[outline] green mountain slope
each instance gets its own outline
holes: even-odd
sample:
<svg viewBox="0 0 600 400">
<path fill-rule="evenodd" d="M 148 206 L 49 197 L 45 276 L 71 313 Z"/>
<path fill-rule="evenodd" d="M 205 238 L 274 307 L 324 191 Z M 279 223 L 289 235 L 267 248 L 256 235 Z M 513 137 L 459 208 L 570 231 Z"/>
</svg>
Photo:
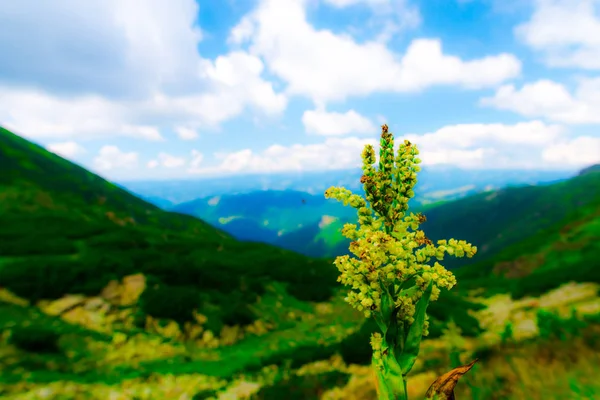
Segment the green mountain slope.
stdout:
<svg viewBox="0 0 600 400">
<path fill-rule="evenodd" d="M 222 239 L 229 237 L 223 232 L 218 232 L 202 221 L 183 215 L 166 214 L 158 208 L 138 198 L 115 185 L 60 157 L 0 127 L 0 183 L 2 187 L 2 199 L 0 206 L 3 213 L 29 214 L 33 212 L 53 212 L 57 218 L 65 217 L 73 219 L 105 221 L 111 219 L 120 225 L 135 225 L 160 226 L 165 228 L 205 235 L 216 233 Z"/>
<path fill-rule="evenodd" d="M 416 211 L 422 211 L 428 219 L 422 226 L 427 235 L 434 241 L 445 237 L 459 237 L 478 245 L 478 254 L 471 260 L 449 258 L 446 263 L 446 267 L 455 268 L 482 261 L 491 257 L 499 251 L 545 231 L 553 227 L 561 227 L 589 214 L 600 204 L 600 174 L 595 168 L 589 167 L 581 174 L 568 180 L 546 185 L 513 187 L 479 194 L 456 200 L 424 205 L 414 205 Z M 274 243 L 282 247 L 315 256 L 334 256 L 345 253 L 346 247 L 338 245 L 345 241 L 338 230 L 331 231 L 334 224 L 322 228 L 316 222 L 304 227 L 300 230 L 282 235 Z M 355 219 L 340 218 L 334 223 L 338 228 L 345 222 L 351 222 Z"/>
<path fill-rule="evenodd" d="M 287 286 L 288 292 L 303 300 L 323 301 L 331 296 L 337 272 L 330 262 L 315 260 L 268 245 L 239 242 L 223 232 L 194 217 L 163 211 L 93 174 L 2 128 L 0 137 L 0 285 L 29 300 L 56 299 L 68 293 L 96 295 L 112 280 L 142 272 L 150 283 L 140 301 L 139 318 L 149 315 L 183 322 L 193 319 L 193 309 L 209 315 L 216 331 L 224 324 L 249 324 L 258 317 L 250 310 L 269 282 L 280 282 Z"/>
<path fill-rule="evenodd" d="M 600 173 L 592 172 L 562 182 L 546 185 L 508 188 L 493 192 L 480 194 L 430 208 L 424 212 L 428 220 L 423 225 L 423 229 L 431 240 L 437 240 L 446 236 L 459 237 L 477 244 L 479 253 L 468 263 L 479 262 L 494 255 L 500 250 L 558 226 L 564 227 L 582 218 L 586 218 L 600 208 Z M 465 265 L 465 261 L 447 263 L 451 266 Z"/>
<path fill-rule="evenodd" d="M 316 257 L 334 257 L 338 255 L 347 253 L 350 241 L 342 236 L 340 232 L 345 222 L 352 222 L 354 218 L 346 217 L 348 218 L 336 218 L 327 223 L 320 222 L 311 224 L 280 236 L 272 243 L 277 246 L 311 256 Z"/>
<path fill-rule="evenodd" d="M 546 227 L 514 244 L 504 247 L 492 256 L 456 270 L 455 274 L 462 283 L 461 289 L 476 289 L 488 295 L 496 293 L 509 293 L 515 298 L 540 295 L 567 282 L 600 282 L 600 203 L 596 200 L 580 207 L 558 223 Z M 595 172 L 597 180 L 600 172 Z"/>
<path fill-rule="evenodd" d="M 174 206 L 171 210 L 200 218 L 222 229 L 238 239 L 249 240 L 281 245 L 277 237 L 300 230 L 306 225 L 318 224 L 323 216 L 331 215 L 352 217 L 354 212 L 333 201 L 325 199 L 322 195 L 313 195 L 304 192 L 289 190 L 283 191 L 267 190 L 231 195 L 216 196 L 198 199 Z M 294 251 L 293 247 L 281 246 Z M 302 254 L 313 255 L 310 251 Z M 327 256 L 324 252 L 318 256 Z"/>
</svg>

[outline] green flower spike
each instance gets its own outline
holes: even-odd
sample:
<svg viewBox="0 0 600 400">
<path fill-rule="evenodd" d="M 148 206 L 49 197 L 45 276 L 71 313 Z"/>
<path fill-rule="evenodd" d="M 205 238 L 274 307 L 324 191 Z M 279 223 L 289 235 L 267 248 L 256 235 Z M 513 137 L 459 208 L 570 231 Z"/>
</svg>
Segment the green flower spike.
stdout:
<svg viewBox="0 0 600 400">
<path fill-rule="evenodd" d="M 352 241 L 349 248 L 353 256 L 348 255 L 337 257 L 334 263 L 340 272 L 338 281 L 351 288 L 345 300 L 353 307 L 363 312 L 366 318 L 374 317 L 380 330 L 372 335 L 371 342 L 373 353 L 372 362 L 375 372 L 379 400 L 407 400 L 406 379 L 418 356 L 422 337 L 428 335 L 428 321 L 426 312 L 429 302 L 437 300 L 441 288 L 450 289 L 456 284 L 455 276 L 438 263 L 447 254 L 459 257 L 473 257 L 477 248 L 464 241 L 450 240 L 441 240 L 434 244 L 418 227 L 427 219 L 421 214 L 407 213 L 409 200 L 413 197 L 420 160 L 416 146 L 405 140 L 394 157 L 394 137 L 383 124 L 381 136 L 378 169 L 374 167 L 376 160 L 374 147 L 367 145 L 362 152 L 363 172 L 361 179 L 365 192 L 365 199 L 344 188 L 332 187 L 325 192 L 326 198 L 333 198 L 357 209 L 358 224 L 346 224 L 341 232 Z"/>
</svg>

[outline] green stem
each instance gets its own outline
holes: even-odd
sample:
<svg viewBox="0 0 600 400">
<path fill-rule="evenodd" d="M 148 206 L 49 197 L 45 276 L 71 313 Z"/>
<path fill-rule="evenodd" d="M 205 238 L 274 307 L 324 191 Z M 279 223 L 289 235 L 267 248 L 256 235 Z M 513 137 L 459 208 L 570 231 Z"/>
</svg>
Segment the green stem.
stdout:
<svg viewBox="0 0 600 400">
<path fill-rule="evenodd" d="M 379 400 L 408 400 L 407 393 L 407 384 L 403 376 L 400 365 L 396 359 L 393 348 L 388 348 L 388 351 L 383 354 L 382 353 L 383 371 L 374 363 L 373 367 L 375 368 Z M 387 345 L 384 340 L 385 348 Z"/>
</svg>

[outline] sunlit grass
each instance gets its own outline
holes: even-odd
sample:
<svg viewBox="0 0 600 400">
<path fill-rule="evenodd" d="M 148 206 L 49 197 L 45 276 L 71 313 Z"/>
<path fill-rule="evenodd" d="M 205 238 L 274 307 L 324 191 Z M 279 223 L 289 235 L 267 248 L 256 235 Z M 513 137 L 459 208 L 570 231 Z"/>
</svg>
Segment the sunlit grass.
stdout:
<svg viewBox="0 0 600 400">
<path fill-rule="evenodd" d="M 346 365 L 338 355 L 292 367 L 284 362 L 278 366 L 257 367 L 255 362 L 286 351 L 294 357 L 294 348 L 301 352 L 304 346 L 323 346 L 338 342 L 358 328 L 360 319 L 338 296 L 331 302 L 314 304 L 297 302 L 276 285 L 259 302 L 271 324 L 271 329 L 259 335 L 249 335 L 235 343 L 214 348 L 198 346 L 154 333 L 130 333 L 125 343 L 114 334 L 105 339 L 101 332 L 91 337 L 89 331 L 40 313 L 15 296 L 3 291 L 2 301 L 13 303 L 7 311 L 3 324 L 4 334 L 0 353 L 0 396 L 7 399 L 71 398 L 92 399 L 174 399 L 191 398 L 248 399 L 263 399 L 263 388 L 284 384 L 292 377 L 319 385 L 319 377 L 338 372 L 350 376 L 343 386 L 317 390 L 321 399 L 338 400 L 376 399 L 371 366 Z M 460 352 L 462 361 L 475 356 L 483 358 L 456 389 L 458 399 L 498 399 L 517 400 L 540 399 L 590 399 L 600 393 L 600 385 L 594 377 L 600 376 L 600 339 L 600 328 L 594 324 L 576 337 L 563 341 L 556 339 L 541 341 L 535 319 L 536 311 L 543 307 L 565 317 L 575 308 L 581 316 L 595 314 L 599 301 L 597 284 L 568 284 L 537 298 L 511 300 L 503 296 L 477 300 L 485 302 L 490 308 L 475 313 L 487 330 L 480 337 L 460 339 Z M 49 323 L 63 331 L 60 342 L 65 354 L 28 355 L 7 342 L 11 322 L 20 318 Z M 409 379 L 410 399 L 420 399 L 437 375 L 449 369 L 449 338 L 443 337 L 424 341 L 420 359 Z M 501 341 L 502 330 L 507 322 L 514 322 L 514 336 L 506 344 Z M 535 326 L 524 334 L 520 331 L 523 321 L 529 321 Z M 20 383 L 15 374 L 20 371 L 27 380 Z"/>
</svg>

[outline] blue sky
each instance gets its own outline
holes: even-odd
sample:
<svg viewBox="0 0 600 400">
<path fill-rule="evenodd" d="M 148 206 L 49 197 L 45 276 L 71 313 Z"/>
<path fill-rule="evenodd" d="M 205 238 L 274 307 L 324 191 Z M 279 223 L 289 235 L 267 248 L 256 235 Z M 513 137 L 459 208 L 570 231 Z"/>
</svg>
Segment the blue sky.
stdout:
<svg viewBox="0 0 600 400">
<path fill-rule="evenodd" d="M 419 145 L 424 165 L 450 165 L 474 169 L 506 168 L 570 170 L 600 161 L 600 1 L 594 0 L 168 0 L 56 0 L 51 2 L 25 0 L 4 3 L 0 11 L 0 54 L 11 54 L 0 61 L 0 124 L 105 177 L 117 180 L 186 178 L 254 172 L 342 169 L 360 166 L 360 152 L 365 143 L 375 143 L 385 121 L 398 139 L 407 138 Z"/>
</svg>

